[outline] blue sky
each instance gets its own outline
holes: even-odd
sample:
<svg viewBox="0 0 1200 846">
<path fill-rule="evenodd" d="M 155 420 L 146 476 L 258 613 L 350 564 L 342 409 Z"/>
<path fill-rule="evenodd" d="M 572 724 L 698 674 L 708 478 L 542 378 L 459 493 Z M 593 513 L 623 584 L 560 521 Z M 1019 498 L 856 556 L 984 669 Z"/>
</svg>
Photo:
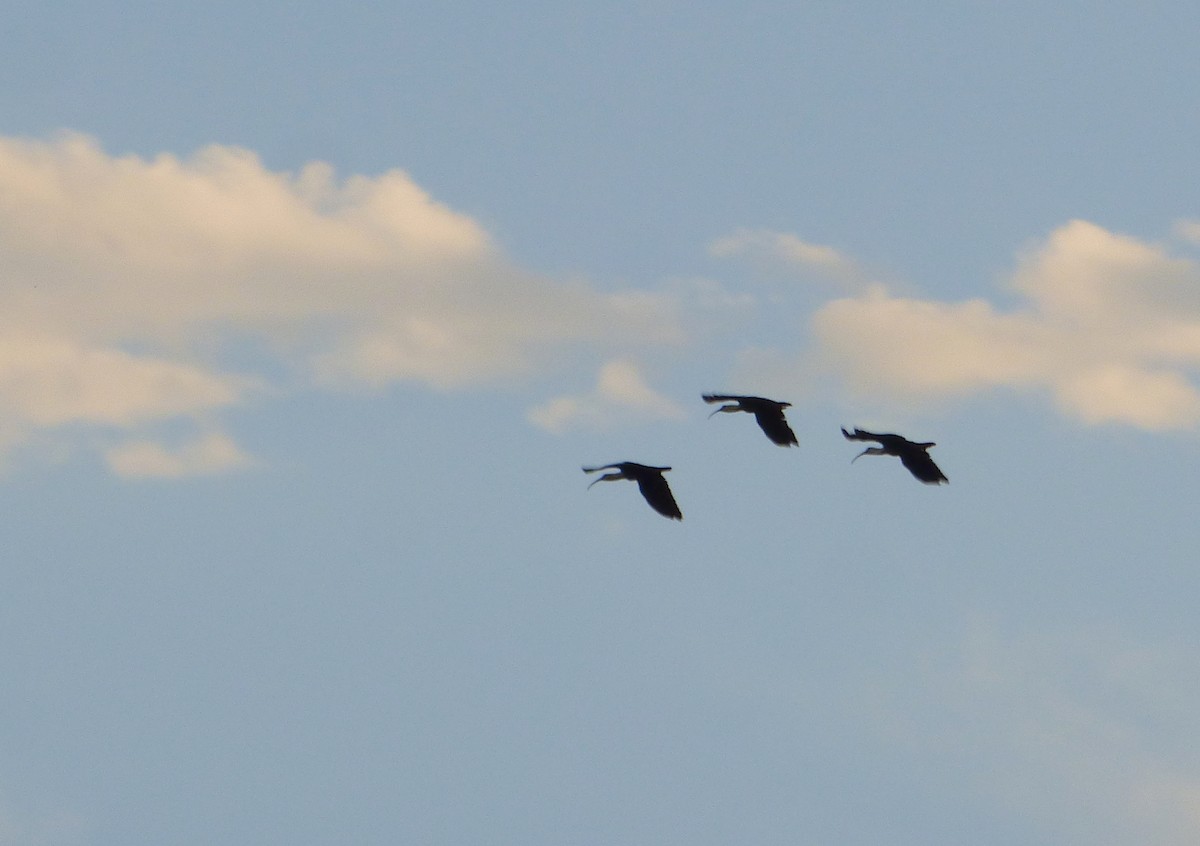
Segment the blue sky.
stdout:
<svg viewBox="0 0 1200 846">
<path fill-rule="evenodd" d="M 0 46 L 0 491 L 7 520 L 0 612 L 0 844 L 915 844 L 1194 844 L 1200 836 L 1200 774 L 1195 475 L 1200 463 L 1200 180 L 1196 168 L 1200 11 L 1189 4 L 661 3 L 427 4 L 23 3 L 8 12 Z M 931 441 L 949 486 L 921 486 L 894 459 L 854 457 L 838 427 L 861 426 Z M 685 519 L 678 524 L 653 514 L 630 483 L 588 486 L 580 466 L 624 460 L 664 465 Z M 788 401 L 800 449 L 775 448 L 744 415 L 707 416 L 701 392 L 756 393 Z"/>
</svg>

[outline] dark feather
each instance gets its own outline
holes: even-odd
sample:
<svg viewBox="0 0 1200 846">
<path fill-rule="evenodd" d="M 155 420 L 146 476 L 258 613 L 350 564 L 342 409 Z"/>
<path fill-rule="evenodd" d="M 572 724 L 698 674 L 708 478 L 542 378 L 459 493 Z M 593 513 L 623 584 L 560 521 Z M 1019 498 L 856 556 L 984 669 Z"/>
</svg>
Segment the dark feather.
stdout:
<svg viewBox="0 0 1200 846">
<path fill-rule="evenodd" d="M 759 426 L 771 441 L 780 446 L 798 445 L 798 439 L 788 424 L 781 408 L 765 408 L 755 412 L 755 417 Z"/>
<path fill-rule="evenodd" d="M 927 484 L 935 484 L 948 483 L 948 479 L 924 449 L 906 451 L 899 455 L 902 464 L 918 479 Z"/>
<path fill-rule="evenodd" d="M 677 520 L 682 520 L 682 514 L 665 479 L 660 473 L 639 475 L 636 480 L 643 497 L 654 510 L 666 517 Z"/>
</svg>

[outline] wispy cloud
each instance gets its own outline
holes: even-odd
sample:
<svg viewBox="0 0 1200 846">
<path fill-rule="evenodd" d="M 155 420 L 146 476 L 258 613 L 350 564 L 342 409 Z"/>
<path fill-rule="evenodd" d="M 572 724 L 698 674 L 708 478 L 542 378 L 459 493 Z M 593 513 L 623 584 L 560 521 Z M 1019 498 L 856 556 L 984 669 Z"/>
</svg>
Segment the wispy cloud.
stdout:
<svg viewBox="0 0 1200 846">
<path fill-rule="evenodd" d="M 669 419 L 684 419 L 685 413 L 678 404 L 652 389 L 645 381 L 634 362 L 621 360 L 606 363 L 599 371 L 594 389 L 587 393 L 557 397 L 529 411 L 528 418 L 533 424 L 556 434 L 572 428 L 602 429 L 628 420 Z"/>
<path fill-rule="evenodd" d="M 1171 255 L 1166 247 L 1111 232 L 1086 221 L 1073 221 L 1056 230 L 1042 243 L 1020 258 L 1007 292 L 1022 301 L 1007 311 L 984 299 L 949 302 L 895 296 L 879 285 L 861 295 L 834 300 L 818 310 L 812 320 L 818 355 L 825 366 L 842 377 L 853 391 L 900 403 L 917 403 L 962 396 L 997 388 L 1045 391 L 1065 413 L 1088 424 L 1119 423 L 1151 430 L 1190 428 L 1200 424 L 1200 395 L 1193 382 L 1200 367 L 1200 264 Z"/>
<path fill-rule="evenodd" d="M 952 647 L 927 654 L 879 688 L 877 726 L 891 741 L 938 761 L 940 768 L 969 776 L 965 786 L 1029 819 L 1060 829 L 1068 842 L 1181 846 L 1200 842 L 1200 771 L 1190 762 L 1199 725 L 1192 706 L 1196 695 L 1191 657 L 1178 645 L 1138 642 L 1116 631 L 1064 629 L 1008 632 L 991 623 L 977 620 Z"/>
<path fill-rule="evenodd" d="M 768 230 L 742 229 L 714 241 L 709 246 L 709 254 L 719 258 L 742 256 L 758 261 L 768 261 L 819 272 L 823 275 L 844 282 L 856 281 L 862 274 L 853 260 L 833 247 L 805 241 L 793 234 Z"/>
<path fill-rule="evenodd" d="M 1194 244 L 1200 244 L 1200 220 L 1186 219 L 1177 222 L 1174 229 L 1177 236 L 1184 240 Z"/>
<path fill-rule="evenodd" d="M 149 478 L 169 479 L 205 475 L 217 475 L 247 468 L 255 463 L 229 436 L 219 433 L 211 433 L 172 450 L 158 442 L 150 440 L 134 440 L 109 449 L 105 455 L 109 467 L 116 475 L 130 479 Z"/>
<path fill-rule="evenodd" d="M 109 155 L 87 136 L 65 135 L 50 141 L 0 138 L 0 395 L 14 411 L 2 434 L 8 445 L 33 431 L 75 422 L 131 430 L 174 417 L 194 418 L 244 401 L 265 380 L 254 373 L 226 373 L 217 363 L 225 343 L 249 338 L 302 383 L 330 388 L 412 381 L 446 389 L 537 373 L 557 367 L 563 345 L 588 345 L 602 351 L 677 343 L 685 336 L 677 297 L 646 292 L 600 292 L 584 282 L 552 280 L 513 265 L 476 221 L 435 201 L 402 171 L 339 179 L 326 163 L 311 163 L 296 173 L 270 172 L 250 150 L 213 145 L 184 160 L 165 153 L 152 159 Z M 160 469 L 186 470 L 194 461 L 158 461 Z M 115 467 L 129 468 L 131 452 L 118 450 Z M 154 465 L 144 452 L 140 466 Z"/>
</svg>

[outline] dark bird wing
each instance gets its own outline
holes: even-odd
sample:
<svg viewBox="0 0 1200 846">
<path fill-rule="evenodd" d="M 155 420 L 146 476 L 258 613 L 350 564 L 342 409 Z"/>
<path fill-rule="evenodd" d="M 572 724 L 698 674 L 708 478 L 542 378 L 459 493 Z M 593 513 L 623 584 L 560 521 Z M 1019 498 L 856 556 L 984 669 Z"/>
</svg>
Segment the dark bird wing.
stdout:
<svg viewBox="0 0 1200 846">
<path fill-rule="evenodd" d="M 762 430 L 772 442 L 780 446 L 798 445 L 798 439 L 788 424 L 785 417 L 782 407 L 774 406 L 759 409 L 755 411 L 755 419 Z"/>
<path fill-rule="evenodd" d="M 856 428 L 852 433 L 843 428 L 841 430 L 845 438 L 850 440 L 869 441 L 875 441 L 883 444 L 887 441 L 897 439 L 904 440 L 898 436 L 889 434 L 877 434 Z"/>
<path fill-rule="evenodd" d="M 622 462 L 619 466 L 623 471 L 632 475 L 645 474 L 659 474 L 673 469 L 669 466 L 660 466 L 646 465 L 635 462 Z"/>
<path fill-rule="evenodd" d="M 701 394 L 702 398 L 706 403 L 727 402 L 735 402 L 743 406 L 743 410 L 755 411 L 759 406 L 768 406 L 789 407 L 790 403 L 782 402 L 758 396 L 745 395 Z"/>
<path fill-rule="evenodd" d="M 902 456 L 907 450 L 920 451 L 935 444 L 918 444 L 912 442 L 900 435 L 891 433 L 875 433 L 855 428 L 853 433 L 847 432 L 843 427 L 842 432 L 846 439 L 864 441 L 876 441 L 889 455 Z"/>
<path fill-rule="evenodd" d="M 638 476 L 637 481 L 641 493 L 650 506 L 656 511 L 666 517 L 677 520 L 682 520 L 682 514 L 664 477 L 659 473 L 645 473 Z"/>
<path fill-rule="evenodd" d="M 918 479 L 927 484 L 937 484 L 948 483 L 948 479 L 924 449 L 915 448 L 904 450 L 899 456 L 903 465 Z"/>
</svg>

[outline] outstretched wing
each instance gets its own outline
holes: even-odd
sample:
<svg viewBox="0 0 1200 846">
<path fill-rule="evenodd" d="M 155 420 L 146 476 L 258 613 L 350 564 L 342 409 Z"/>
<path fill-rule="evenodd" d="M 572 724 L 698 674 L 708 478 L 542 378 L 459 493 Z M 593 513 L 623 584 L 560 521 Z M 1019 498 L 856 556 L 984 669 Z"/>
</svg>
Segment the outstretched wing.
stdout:
<svg viewBox="0 0 1200 846">
<path fill-rule="evenodd" d="M 660 473 L 672 470 L 671 466 L 662 466 L 646 465 L 635 462 L 622 462 L 619 467 L 625 472 L 635 476 L 648 473 Z"/>
<path fill-rule="evenodd" d="M 948 479 L 924 449 L 910 449 L 904 451 L 900 456 L 903 465 L 918 479 L 927 484 L 937 484 L 948 483 Z"/>
<path fill-rule="evenodd" d="M 848 432 L 844 427 L 841 430 L 845 438 L 849 440 L 868 441 L 873 441 L 882 442 L 884 438 L 896 436 L 880 435 L 856 428 L 852 432 Z"/>
<path fill-rule="evenodd" d="M 781 406 L 765 407 L 755 411 L 755 419 L 762 430 L 773 443 L 784 447 L 798 445 L 798 439 L 788 424 Z"/>
<path fill-rule="evenodd" d="M 736 402 L 743 406 L 743 410 L 756 411 L 758 406 L 772 406 L 787 407 L 791 404 L 763 397 L 748 395 L 702 394 L 702 398 L 706 403 L 727 402 Z"/>
<path fill-rule="evenodd" d="M 842 428 L 842 433 L 848 440 L 871 441 L 877 441 L 887 454 L 902 456 L 906 450 L 916 448 L 917 450 L 935 445 L 933 443 L 919 444 L 912 442 L 900 435 L 892 433 L 875 433 L 857 428 L 851 433 Z"/>
<path fill-rule="evenodd" d="M 664 477 L 660 473 L 641 474 L 637 480 L 640 491 L 647 502 L 654 510 L 666 517 L 677 520 L 682 520 L 682 514 Z"/>
<path fill-rule="evenodd" d="M 607 465 L 592 467 L 582 467 L 583 472 L 588 473 L 593 473 L 609 469 L 621 469 L 621 464 L 611 464 Z"/>
</svg>

